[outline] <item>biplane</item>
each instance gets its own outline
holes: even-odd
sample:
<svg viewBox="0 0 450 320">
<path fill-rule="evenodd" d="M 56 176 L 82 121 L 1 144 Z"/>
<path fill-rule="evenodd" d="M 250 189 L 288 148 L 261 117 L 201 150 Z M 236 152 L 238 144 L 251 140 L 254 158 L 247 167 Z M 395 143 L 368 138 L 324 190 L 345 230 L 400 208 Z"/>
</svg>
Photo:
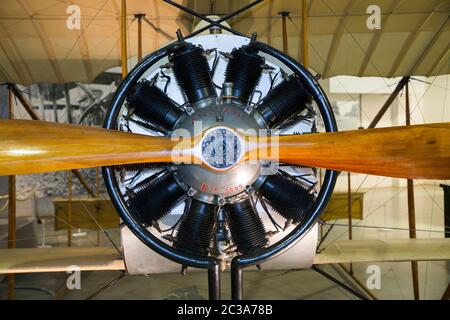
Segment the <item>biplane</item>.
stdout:
<svg viewBox="0 0 450 320">
<path fill-rule="evenodd" d="M 450 123 L 411 125 L 408 116 L 406 126 L 375 128 L 391 103 L 414 75 L 440 75 L 449 58 L 450 4 L 446 1 L 269 1 L 248 2 L 240 9 L 236 1 L 214 1 L 214 10 L 198 1 L 180 4 L 173 1 L 100 1 L 80 2 L 84 30 L 59 28 L 66 18 L 65 3 L 22 1 L 1 4 L 0 30 L 7 41 L 2 41 L 2 78 L 32 116 L 33 120 L 0 120 L 0 175 L 8 176 L 101 167 L 110 199 L 121 220 L 122 247 L 23 249 L 3 249 L 0 254 L 0 273 L 65 272 L 69 266 L 77 265 L 82 270 L 123 270 L 131 274 L 169 273 L 179 269 L 208 270 L 210 299 L 220 299 L 220 272 L 230 269 L 232 299 L 243 299 L 243 269 L 255 266 L 270 269 L 316 268 L 320 265 L 380 261 L 429 261 L 450 259 L 450 242 L 446 239 L 351 240 L 339 241 L 316 253 L 319 218 L 330 200 L 339 171 L 407 179 L 411 187 L 413 179 L 450 180 Z M 28 84 L 38 81 L 63 82 L 74 81 L 89 82 L 100 72 L 116 64 L 122 58 L 123 79 L 106 114 L 103 128 L 41 121 L 13 83 Z M 403 77 L 368 129 L 338 132 L 331 104 L 317 80 L 341 74 L 364 76 Z M 128 73 L 127 28 L 131 13 L 138 22 L 137 48 L 130 48 L 138 57 L 136 66 Z M 15 30 L 30 27 L 38 42 L 29 53 L 15 37 Z M 366 9 L 375 3 L 382 9 L 380 29 L 368 29 Z M 142 59 L 142 20 L 150 25 L 153 38 L 150 52 Z M 355 34 L 367 38 L 365 54 L 348 46 L 347 42 Z M 322 49 L 324 58 L 309 59 L 308 42 Z M 69 52 L 55 48 L 58 40 L 73 45 Z M 303 27 L 288 36 L 287 21 L 294 29 L 299 21 Z M 279 20 L 272 25 L 274 15 L 280 12 Z M 121 48 L 115 55 L 107 50 Z M 390 51 L 390 59 L 380 55 Z"/>
</svg>

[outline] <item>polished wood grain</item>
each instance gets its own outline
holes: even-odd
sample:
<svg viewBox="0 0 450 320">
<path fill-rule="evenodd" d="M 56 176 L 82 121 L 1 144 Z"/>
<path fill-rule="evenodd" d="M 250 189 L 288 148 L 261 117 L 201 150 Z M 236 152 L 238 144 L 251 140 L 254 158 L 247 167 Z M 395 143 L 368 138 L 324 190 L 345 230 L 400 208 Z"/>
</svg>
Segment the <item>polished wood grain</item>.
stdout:
<svg viewBox="0 0 450 320">
<path fill-rule="evenodd" d="M 255 137 L 243 137 L 249 144 L 249 151 L 243 159 L 247 160 L 251 154 L 256 154 L 256 158 L 344 171 L 410 179 L 450 179 L 450 123 L 435 124 L 349 131 L 345 132 L 282 136 L 275 138 L 263 139 Z M 0 120 L 0 175 L 23 174 L 144 162 L 173 162 L 177 155 L 181 155 L 187 164 L 194 159 L 199 163 L 198 147 L 202 137 L 196 137 L 181 144 L 166 137 L 155 137 L 96 128 L 27 120 Z M 195 155 L 190 154 L 195 148 Z"/>
<path fill-rule="evenodd" d="M 450 179 L 450 123 L 432 124 L 349 131 L 334 133 L 327 133 L 283 136 L 279 136 L 279 161 L 291 164 L 298 164 L 342 171 L 411 179 Z M 269 155 L 268 158 L 276 158 Z"/>
<path fill-rule="evenodd" d="M 25 120 L 1 120 L 0 125 L 0 175 L 25 174 L 82 168 L 145 162 L 170 162 L 172 149 L 174 144 L 168 137 L 152 137 L 104 129 L 39 121 Z"/>
</svg>

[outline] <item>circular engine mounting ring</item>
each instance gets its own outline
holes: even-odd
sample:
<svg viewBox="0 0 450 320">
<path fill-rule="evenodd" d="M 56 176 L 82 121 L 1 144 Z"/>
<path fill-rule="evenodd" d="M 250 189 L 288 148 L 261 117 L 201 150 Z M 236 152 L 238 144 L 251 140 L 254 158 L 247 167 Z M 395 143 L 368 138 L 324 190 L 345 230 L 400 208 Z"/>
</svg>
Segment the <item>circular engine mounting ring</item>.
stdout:
<svg viewBox="0 0 450 320">
<path fill-rule="evenodd" d="M 108 192 L 115 207 L 124 222 L 137 237 L 145 244 L 158 253 L 169 259 L 186 266 L 201 268 L 210 268 L 218 265 L 217 258 L 195 256 L 182 252 L 170 246 L 159 239 L 143 226 L 130 212 L 121 193 L 112 167 L 103 167 L 103 173 Z M 337 176 L 336 171 L 326 170 L 325 178 L 311 213 L 306 222 L 298 225 L 280 241 L 251 255 L 234 257 L 233 266 L 244 267 L 261 263 L 279 254 L 297 242 L 316 222 L 321 211 L 326 205 L 332 193 Z M 337 131 L 336 122 L 329 102 L 322 89 L 313 76 L 293 59 L 285 55 L 279 51 L 263 43 L 255 42 L 254 45 L 262 52 L 271 56 L 280 61 L 295 73 L 312 95 L 318 106 L 327 132 Z M 104 128 L 111 129 L 117 129 L 117 120 L 127 92 L 134 86 L 144 73 L 160 60 L 168 56 L 177 43 L 175 42 L 145 57 L 125 78 L 118 88 L 106 116 Z"/>
</svg>

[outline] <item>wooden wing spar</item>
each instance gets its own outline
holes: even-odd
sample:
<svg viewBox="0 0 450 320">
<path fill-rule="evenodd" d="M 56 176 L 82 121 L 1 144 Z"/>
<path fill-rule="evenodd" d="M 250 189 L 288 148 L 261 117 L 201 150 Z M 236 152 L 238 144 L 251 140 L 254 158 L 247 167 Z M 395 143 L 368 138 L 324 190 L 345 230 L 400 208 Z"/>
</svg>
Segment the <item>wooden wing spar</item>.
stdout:
<svg viewBox="0 0 450 320">
<path fill-rule="evenodd" d="M 268 159 L 291 164 L 298 164 L 351 172 L 411 179 L 450 179 L 450 123 L 396 127 L 303 135 L 281 136 L 255 146 L 259 159 Z M 0 120 L 0 175 L 13 175 L 135 163 L 146 162 L 172 162 L 172 154 L 179 142 L 168 137 L 156 137 L 96 128 L 39 121 L 21 120 Z M 260 152 L 262 148 L 269 148 L 269 152 Z M 188 145 L 198 144 L 196 138 Z M 273 148 L 277 148 L 277 152 L 272 152 Z"/>
<path fill-rule="evenodd" d="M 450 259 L 450 239 L 399 239 L 377 240 L 340 240 L 330 245 L 315 256 L 314 263 L 320 265 L 325 264 L 371 262 L 398 262 L 415 260 L 416 261 L 437 261 Z M 111 247 L 65 247 L 63 248 L 21 249 L 0 249 L 0 274 L 21 273 L 66 272 L 74 265 L 79 266 L 81 271 L 118 270 L 126 270 L 124 260 L 117 256 L 117 251 Z M 154 253 L 154 258 L 158 260 L 161 265 L 165 265 L 167 272 L 179 272 L 179 265 L 168 263 L 166 259 Z M 193 268 L 192 270 L 202 270 Z"/>
</svg>

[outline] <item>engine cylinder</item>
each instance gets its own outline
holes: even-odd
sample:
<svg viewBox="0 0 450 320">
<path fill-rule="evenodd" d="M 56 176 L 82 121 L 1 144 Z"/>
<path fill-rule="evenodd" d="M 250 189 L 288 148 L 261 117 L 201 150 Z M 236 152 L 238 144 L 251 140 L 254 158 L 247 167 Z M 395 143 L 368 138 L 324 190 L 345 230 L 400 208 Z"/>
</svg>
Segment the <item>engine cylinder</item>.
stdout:
<svg viewBox="0 0 450 320">
<path fill-rule="evenodd" d="M 256 249 L 266 246 L 268 242 L 265 231 L 264 225 L 250 199 L 246 199 L 240 202 L 226 205 L 224 208 L 227 213 L 228 223 L 233 242 L 239 252 L 246 254 L 251 252 Z"/>
<path fill-rule="evenodd" d="M 150 177 L 142 181 L 132 188 L 127 190 L 127 193 L 129 197 L 128 204 L 132 212 L 144 223 L 148 225 L 155 225 L 156 222 L 170 212 L 173 207 L 178 204 L 184 199 L 186 195 L 185 191 L 181 186 L 172 173 L 166 172 L 156 178 Z"/>
<path fill-rule="evenodd" d="M 216 97 L 216 93 L 213 82 L 209 65 L 202 48 L 189 43 L 182 43 L 169 57 L 175 75 L 176 81 L 185 94 L 190 104 L 193 104 L 205 99 L 213 97 Z"/>
<path fill-rule="evenodd" d="M 278 173 L 278 174 L 268 176 L 260 187 L 258 192 L 270 205 L 275 211 L 286 219 L 291 219 L 295 223 L 301 222 L 314 205 L 315 197 L 309 192 L 307 188 L 293 178 L 289 178 Z"/>
<path fill-rule="evenodd" d="M 192 199 L 189 209 L 185 216 L 178 226 L 176 236 L 174 243 L 174 247 L 191 254 L 203 256 L 208 256 L 214 232 L 215 216 L 217 212 L 217 206 L 205 203 L 199 200 Z"/>
<path fill-rule="evenodd" d="M 143 171 L 149 169 L 156 168 L 160 166 L 160 164 L 156 163 L 134 163 L 136 164 L 131 164 L 117 165 L 113 166 L 114 169 L 118 171 L 124 170 L 122 171 L 132 172 L 137 173 L 135 172 Z"/>
<path fill-rule="evenodd" d="M 131 93 L 127 97 L 127 104 L 130 111 L 144 126 L 148 125 L 159 126 L 166 130 L 170 131 L 174 130 L 176 126 L 182 118 L 183 112 L 172 99 L 171 99 L 160 89 L 149 81 L 147 80 L 143 80 L 138 82 Z"/>
<path fill-rule="evenodd" d="M 308 104 L 312 103 L 312 97 L 308 92 L 300 81 L 298 77 L 291 75 L 270 91 L 260 104 L 257 110 L 269 127 L 273 128 L 278 126 L 291 117 L 305 110 Z"/>
<path fill-rule="evenodd" d="M 237 97 L 245 102 L 249 100 L 259 82 L 261 75 L 264 62 L 264 58 L 258 55 L 256 50 L 251 46 L 242 46 L 241 48 L 235 49 L 231 52 L 225 75 L 225 82 L 229 82 L 233 83 L 233 96 Z"/>
</svg>

